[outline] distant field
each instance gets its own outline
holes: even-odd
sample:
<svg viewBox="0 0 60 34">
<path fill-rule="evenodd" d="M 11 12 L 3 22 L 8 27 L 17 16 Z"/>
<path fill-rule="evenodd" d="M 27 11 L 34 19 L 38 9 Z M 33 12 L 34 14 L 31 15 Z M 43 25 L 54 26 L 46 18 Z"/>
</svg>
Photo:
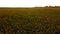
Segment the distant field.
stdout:
<svg viewBox="0 0 60 34">
<path fill-rule="evenodd" d="M 0 8 L 0 34 L 60 34 L 60 8 Z"/>
</svg>

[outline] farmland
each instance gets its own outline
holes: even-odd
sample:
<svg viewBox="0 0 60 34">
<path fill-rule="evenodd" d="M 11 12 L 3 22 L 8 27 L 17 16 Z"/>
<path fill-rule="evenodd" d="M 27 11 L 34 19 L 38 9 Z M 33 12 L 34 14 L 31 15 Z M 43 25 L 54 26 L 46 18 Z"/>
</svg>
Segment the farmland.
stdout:
<svg viewBox="0 0 60 34">
<path fill-rule="evenodd" d="M 0 34 L 60 34 L 60 8 L 0 8 Z"/>
</svg>

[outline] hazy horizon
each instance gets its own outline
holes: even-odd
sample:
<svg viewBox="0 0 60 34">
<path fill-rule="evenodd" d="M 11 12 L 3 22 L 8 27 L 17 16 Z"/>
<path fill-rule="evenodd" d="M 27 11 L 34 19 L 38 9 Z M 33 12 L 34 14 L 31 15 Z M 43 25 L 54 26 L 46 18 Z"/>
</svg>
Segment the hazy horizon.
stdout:
<svg viewBox="0 0 60 34">
<path fill-rule="evenodd" d="M 0 7 L 38 7 L 51 6 L 60 6 L 60 0 L 0 0 Z"/>
</svg>

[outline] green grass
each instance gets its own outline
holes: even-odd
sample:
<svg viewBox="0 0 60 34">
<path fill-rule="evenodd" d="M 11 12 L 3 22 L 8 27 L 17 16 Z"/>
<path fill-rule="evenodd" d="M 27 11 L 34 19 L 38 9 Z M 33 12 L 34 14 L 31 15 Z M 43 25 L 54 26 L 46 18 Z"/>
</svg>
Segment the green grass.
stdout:
<svg viewBox="0 0 60 34">
<path fill-rule="evenodd" d="M 0 34 L 60 34 L 60 8 L 0 8 Z"/>
</svg>

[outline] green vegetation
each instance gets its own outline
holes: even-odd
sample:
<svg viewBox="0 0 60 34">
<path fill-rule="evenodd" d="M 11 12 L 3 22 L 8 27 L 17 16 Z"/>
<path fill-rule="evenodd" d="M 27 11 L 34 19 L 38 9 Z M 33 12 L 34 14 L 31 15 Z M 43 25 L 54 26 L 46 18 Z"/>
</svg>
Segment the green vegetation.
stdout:
<svg viewBox="0 0 60 34">
<path fill-rule="evenodd" d="M 44 7 L 46 8 L 0 8 L 0 34 L 60 34 L 60 8 L 48 8 Z"/>
</svg>

